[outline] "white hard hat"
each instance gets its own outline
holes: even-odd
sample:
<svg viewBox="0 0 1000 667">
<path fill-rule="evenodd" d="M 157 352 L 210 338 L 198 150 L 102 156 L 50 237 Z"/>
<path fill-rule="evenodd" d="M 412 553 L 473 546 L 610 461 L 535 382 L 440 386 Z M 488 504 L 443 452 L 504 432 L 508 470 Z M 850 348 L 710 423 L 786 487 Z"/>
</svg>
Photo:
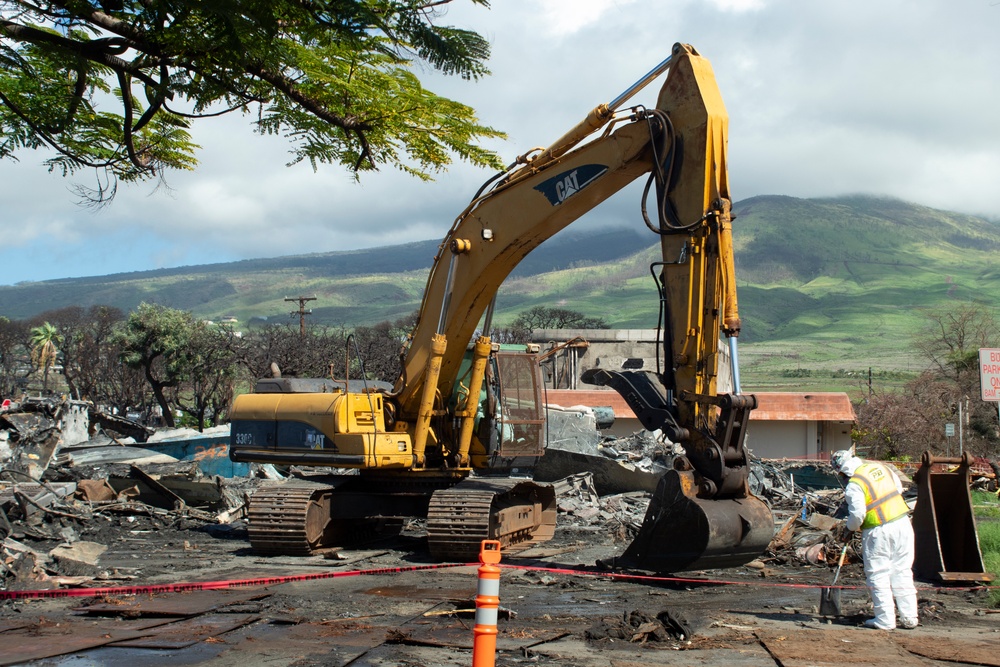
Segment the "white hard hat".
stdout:
<svg viewBox="0 0 1000 667">
<path fill-rule="evenodd" d="M 850 476 L 862 462 L 855 455 L 853 450 L 840 450 L 833 453 L 830 460 L 831 466 L 837 471 Z"/>
</svg>

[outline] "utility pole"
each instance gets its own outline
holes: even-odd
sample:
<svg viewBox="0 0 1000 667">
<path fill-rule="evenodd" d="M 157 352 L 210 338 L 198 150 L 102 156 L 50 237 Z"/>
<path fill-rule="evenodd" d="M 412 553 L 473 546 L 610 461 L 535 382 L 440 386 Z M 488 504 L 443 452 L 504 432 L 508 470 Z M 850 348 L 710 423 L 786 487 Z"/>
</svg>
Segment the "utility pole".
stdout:
<svg viewBox="0 0 1000 667">
<path fill-rule="evenodd" d="M 296 314 L 299 315 L 300 321 L 300 336 L 304 337 L 305 333 L 305 316 L 312 313 L 312 309 L 305 309 L 305 303 L 317 299 L 315 296 L 301 296 L 297 297 L 288 297 L 284 298 L 284 301 L 289 302 L 298 302 L 299 306 L 298 310 L 290 312 L 290 316 L 294 317 Z"/>
<path fill-rule="evenodd" d="M 963 410 L 962 401 L 961 398 L 958 402 L 958 411 L 959 433 L 959 457 L 961 457 L 963 453 L 964 446 L 963 445 Z"/>
<path fill-rule="evenodd" d="M 964 427 L 968 425 L 969 414 L 968 413 L 968 404 L 969 400 L 967 396 L 963 396 L 958 402 L 959 408 L 959 457 L 963 456 L 964 450 L 963 435 Z M 963 409 L 963 401 L 965 405 Z"/>
</svg>

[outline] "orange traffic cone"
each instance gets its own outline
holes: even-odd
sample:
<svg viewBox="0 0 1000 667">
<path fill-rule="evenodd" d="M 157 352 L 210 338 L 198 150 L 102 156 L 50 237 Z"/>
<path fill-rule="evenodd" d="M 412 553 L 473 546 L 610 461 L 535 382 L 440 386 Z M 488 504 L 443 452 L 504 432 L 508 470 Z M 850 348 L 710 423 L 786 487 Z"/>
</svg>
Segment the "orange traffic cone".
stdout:
<svg viewBox="0 0 1000 667">
<path fill-rule="evenodd" d="M 494 667 L 498 631 L 497 626 L 499 603 L 499 588 L 500 568 L 495 565 L 501 561 L 500 542 L 496 540 L 483 540 L 481 544 L 480 561 L 481 565 L 478 569 L 478 579 L 474 633 L 473 656 L 473 667 Z"/>
</svg>

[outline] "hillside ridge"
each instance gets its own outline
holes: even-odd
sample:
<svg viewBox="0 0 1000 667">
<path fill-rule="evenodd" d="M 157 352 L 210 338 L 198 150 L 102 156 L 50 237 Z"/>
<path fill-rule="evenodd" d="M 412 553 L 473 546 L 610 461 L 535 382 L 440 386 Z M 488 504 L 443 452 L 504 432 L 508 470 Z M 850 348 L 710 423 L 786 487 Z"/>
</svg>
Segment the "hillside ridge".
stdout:
<svg viewBox="0 0 1000 667">
<path fill-rule="evenodd" d="M 962 301 L 990 304 L 989 296 L 1000 290 L 1000 226 L 983 218 L 929 208 L 886 197 L 860 196 L 812 199 L 767 194 L 736 202 L 733 228 L 743 343 L 792 365 L 807 354 L 813 363 L 836 364 L 841 357 L 855 360 L 896 358 L 926 318 L 926 312 Z M 339 326 L 369 325 L 410 315 L 417 309 L 439 239 L 380 248 L 302 255 L 0 286 L 0 315 L 19 320 L 67 306 L 112 305 L 128 312 L 144 300 L 186 310 L 208 320 L 234 316 L 244 325 L 261 320 L 287 322 L 292 306 L 284 298 L 313 295 L 311 322 Z M 535 306 L 561 307 L 604 319 L 612 328 L 652 328 L 660 311 L 649 263 L 658 260 L 658 242 L 647 233 L 628 228 L 589 230 L 585 227 L 567 229 L 542 245 L 517 266 L 498 295 L 496 324 L 508 324 L 518 313 Z"/>
</svg>

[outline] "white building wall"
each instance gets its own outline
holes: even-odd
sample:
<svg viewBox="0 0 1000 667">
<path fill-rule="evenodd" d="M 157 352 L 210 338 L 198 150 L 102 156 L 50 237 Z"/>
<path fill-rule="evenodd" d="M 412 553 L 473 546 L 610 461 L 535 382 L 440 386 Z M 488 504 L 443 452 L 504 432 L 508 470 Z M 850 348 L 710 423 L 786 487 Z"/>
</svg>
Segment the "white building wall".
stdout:
<svg viewBox="0 0 1000 667">
<path fill-rule="evenodd" d="M 807 450 L 809 422 L 773 422 L 751 421 L 748 426 L 747 443 L 754 456 L 761 458 L 807 458 Z"/>
<path fill-rule="evenodd" d="M 751 421 L 748 427 L 748 445 L 755 456 L 762 458 L 785 458 L 826 459 L 833 452 L 839 449 L 847 449 L 851 446 L 850 424 L 835 422 L 799 421 Z"/>
<path fill-rule="evenodd" d="M 821 458 L 828 458 L 830 454 L 838 450 L 850 448 L 852 443 L 851 436 L 851 424 L 839 422 L 825 422 L 821 448 L 820 453 Z"/>
</svg>

